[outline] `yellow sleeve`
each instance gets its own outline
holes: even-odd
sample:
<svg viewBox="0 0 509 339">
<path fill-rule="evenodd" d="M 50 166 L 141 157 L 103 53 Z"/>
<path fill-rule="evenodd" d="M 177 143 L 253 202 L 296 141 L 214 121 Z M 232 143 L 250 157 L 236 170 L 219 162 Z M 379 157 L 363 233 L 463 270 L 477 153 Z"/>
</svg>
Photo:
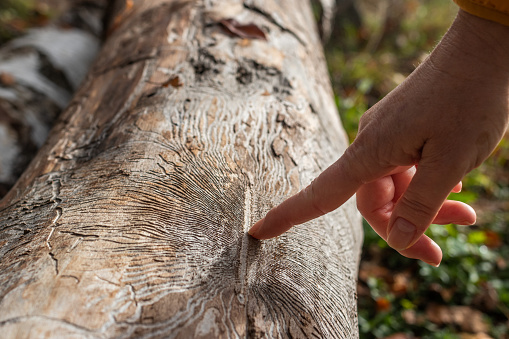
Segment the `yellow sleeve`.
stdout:
<svg viewBox="0 0 509 339">
<path fill-rule="evenodd" d="M 460 8 L 473 15 L 493 21 L 509 26 L 509 0 L 453 0 L 458 4 Z"/>
</svg>

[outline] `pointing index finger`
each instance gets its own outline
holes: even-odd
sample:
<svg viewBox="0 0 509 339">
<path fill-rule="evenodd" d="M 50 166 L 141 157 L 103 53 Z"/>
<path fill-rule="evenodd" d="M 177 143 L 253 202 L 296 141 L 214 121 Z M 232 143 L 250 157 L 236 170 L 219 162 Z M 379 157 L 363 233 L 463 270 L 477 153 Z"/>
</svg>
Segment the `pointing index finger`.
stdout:
<svg viewBox="0 0 509 339">
<path fill-rule="evenodd" d="M 352 169 L 345 154 L 335 163 L 329 167 L 323 172 L 307 187 L 269 211 L 265 217 L 257 222 L 249 231 L 250 235 L 258 239 L 268 239 L 279 235 L 285 232 L 294 226 L 305 222 L 323 215 L 339 207 L 351 197 L 361 185 L 362 181 L 358 179 L 360 177 Z"/>
</svg>

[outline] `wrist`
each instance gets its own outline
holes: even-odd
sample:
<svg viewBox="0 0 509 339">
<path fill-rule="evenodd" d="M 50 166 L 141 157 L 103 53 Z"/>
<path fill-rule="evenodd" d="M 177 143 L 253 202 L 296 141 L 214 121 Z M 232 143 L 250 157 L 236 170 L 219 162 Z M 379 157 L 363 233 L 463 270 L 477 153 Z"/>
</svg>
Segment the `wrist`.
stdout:
<svg viewBox="0 0 509 339">
<path fill-rule="evenodd" d="M 460 10 L 453 24 L 440 43 L 430 56 L 430 60 L 437 68 L 453 75 L 457 75 L 461 79 L 468 80 L 495 81 L 500 80 L 506 83 L 509 81 L 509 27 L 498 23 L 477 17 L 462 10 Z"/>
</svg>

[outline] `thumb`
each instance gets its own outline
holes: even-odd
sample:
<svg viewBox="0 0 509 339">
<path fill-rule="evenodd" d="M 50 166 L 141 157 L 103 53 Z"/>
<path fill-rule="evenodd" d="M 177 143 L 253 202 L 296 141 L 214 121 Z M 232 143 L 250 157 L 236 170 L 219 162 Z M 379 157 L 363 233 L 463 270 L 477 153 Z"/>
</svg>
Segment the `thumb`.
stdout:
<svg viewBox="0 0 509 339">
<path fill-rule="evenodd" d="M 437 163 L 426 163 L 422 161 L 417 168 L 417 171 L 407 189 L 398 201 L 392 213 L 388 228 L 387 241 L 390 246 L 399 251 L 407 249 L 417 242 L 432 222 L 449 194 L 461 179 L 463 175 L 460 171 L 459 167 L 452 168 L 449 166 L 437 165 Z"/>
</svg>

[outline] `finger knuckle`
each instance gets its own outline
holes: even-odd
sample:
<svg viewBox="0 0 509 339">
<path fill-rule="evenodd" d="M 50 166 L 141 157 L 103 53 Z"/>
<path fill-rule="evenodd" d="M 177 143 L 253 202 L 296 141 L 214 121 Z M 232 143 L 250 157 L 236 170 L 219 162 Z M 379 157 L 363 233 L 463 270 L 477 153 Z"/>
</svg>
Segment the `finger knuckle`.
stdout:
<svg viewBox="0 0 509 339">
<path fill-rule="evenodd" d="M 406 212 L 416 217 L 416 220 L 428 219 L 432 219 L 432 217 L 436 214 L 436 210 L 435 206 L 427 201 L 426 199 L 413 196 L 412 198 L 407 195 L 403 195 L 400 199 L 398 203 L 400 206 L 400 208 L 403 208 L 409 212 Z"/>
<path fill-rule="evenodd" d="M 310 205 L 314 210 L 316 214 L 323 215 L 327 213 L 328 212 L 324 207 L 324 205 L 322 201 L 320 201 L 319 197 L 316 193 L 316 182 L 314 179 L 302 192 L 304 195 L 305 200 L 309 202 Z"/>
<path fill-rule="evenodd" d="M 361 130 L 365 128 L 369 123 L 371 120 L 371 115 L 369 111 L 368 111 L 361 116 L 359 120 L 359 130 Z"/>
</svg>

